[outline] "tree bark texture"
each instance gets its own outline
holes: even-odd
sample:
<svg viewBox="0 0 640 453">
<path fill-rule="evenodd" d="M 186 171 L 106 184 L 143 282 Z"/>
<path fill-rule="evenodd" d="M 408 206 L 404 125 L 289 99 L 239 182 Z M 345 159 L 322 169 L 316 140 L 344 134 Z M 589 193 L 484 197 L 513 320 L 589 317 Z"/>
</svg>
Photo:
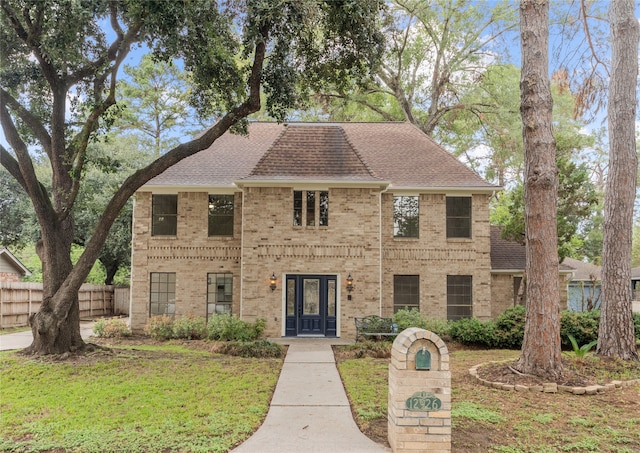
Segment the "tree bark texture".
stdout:
<svg viewBox="0 0 640 453">
<path fill-rule="evenodd" d="M 563 374 L 561 356 L 559 293 L 556 212 L 558 179 L 555 155 L 555 142 L 552 132 L 552 101 L 548 71 L 548 23 L 549 5 L 547 0 L 522 0 L 520 6 L 522 62 L 521 89 L 521 108 L 525 157 L 525 228 L 526 250 L 526 279 L 527 283 L 525 332 L 521 354 L 517 367 L 521 372 L 554 380 Z"/>
<path fill-rule="evenodd" d="M 612 0 L 609 11 L 612 48 L 612 63 L 608 106 L 609 148 L 609 169 L 605 197 L 605 209 L 603 229 L 602 302 L 597 351 L 600 355 L 625 359 L 638 359 L 635 342 L 634 326 L 632 313 L 631 270 L 632 228 L 638 163 L 635 136 L 636 100 L 636 84 L 638 72 L 639 25 L 634 15 L 634 0 Z"/>
</svg>

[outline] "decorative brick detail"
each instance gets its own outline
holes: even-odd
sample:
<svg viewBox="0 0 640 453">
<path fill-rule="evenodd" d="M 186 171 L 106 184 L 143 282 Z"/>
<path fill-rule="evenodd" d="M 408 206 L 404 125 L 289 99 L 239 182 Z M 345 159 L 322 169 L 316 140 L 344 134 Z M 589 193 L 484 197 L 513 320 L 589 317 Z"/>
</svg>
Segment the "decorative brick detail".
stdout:
<svg viewBox="0 0 640 453">
<path fill-rule="evenodd" d="M 393 344 L 389 369 L 388 422 L 388 439 L 394 453 L 405 452 L 451 452 L 451 377 L 449 369 L 449 354 L 446 345 L 435 333 L 420 328 L 409 328 L 399 334 Z M 418 353 L 423 355 L 427 354 L 430 359 L 428 369 L 424 363 L 416 365 Z M 415 398 L 416 404 L 411 406 Z"/>
</svg>

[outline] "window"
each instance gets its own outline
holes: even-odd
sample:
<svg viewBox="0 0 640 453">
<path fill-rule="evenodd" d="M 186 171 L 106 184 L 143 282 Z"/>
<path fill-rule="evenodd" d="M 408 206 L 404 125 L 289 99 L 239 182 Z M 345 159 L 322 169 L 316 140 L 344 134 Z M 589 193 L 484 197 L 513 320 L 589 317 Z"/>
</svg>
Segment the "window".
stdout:
<svg viewBox="0 0 640 453">
<path fill-rule="evenodd" d="M 317 226 L 328 226 L 328 205 L 329 195 L 328 191 L 293 191 L 293 226 L 300 226 L 304 225 L 312 227 Z"/>
<path fill-rule="evenodd" d="M 177 232 L 177 195 L 152 195 L 152 236 L 176 236 Z"/>
<path fill-rule="evenodd" d="M 209 273 L 207 276 L 208 285 L 207 290 L 207 318 L 209 318 L 215 314 L 232 313 L 232 288 L 233 274 L 229 273 Z"/>
<path fill-rule="evenodd" d="M 234 222 L 234 195 L 209 195 L 208 212 L 208 236 L 233 236 Z"/>
<path fill-rule="evenodd" d="M 175 313 L 175 299 L 176 277 L 176 273 L 150 273 L 150 316 L 166 315 L 173 316 Z"/>
<path fill-rule="evenodd" d="M 471 238 L 471 217 L 472 197 L 446 197 L 446 224 L 447 238 Z"/>
<path fill-rule="evenodd" d="M 464 275 L 447 275 L 447 320 L 457 320 L 463 318 L 470 318 L 472 315 L 472 276 Z"/>
<path fill-rule="evenodd" d="M 401 309 L 410 309 L 414 308 L 419 310 L 419 275 L 394 275 L 394 313 Z"/>
<path fill-rule="evenodd" d="M 395 196 L 393 201 L 394 213 L 394 237 L 410 237 L 417 238 L 419 235 L 419 200 L 418 196 Z"/>
</svg>

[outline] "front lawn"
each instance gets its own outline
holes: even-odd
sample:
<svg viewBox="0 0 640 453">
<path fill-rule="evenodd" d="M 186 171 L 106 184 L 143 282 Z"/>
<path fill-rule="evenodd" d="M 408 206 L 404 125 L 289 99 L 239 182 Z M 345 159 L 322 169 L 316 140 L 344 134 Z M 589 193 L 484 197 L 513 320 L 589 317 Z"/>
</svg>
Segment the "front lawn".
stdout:
<svg viewBox="0 0 640 453">
<path fill-rule="evenodd" d="M 518 392 L 492 389 L 480 385 L 468 374 L 468 369 L 477 364 L 504 359 L 517 358 L 519 351 L 501 350 L 484 350 L 450 345 L 452 376 L 452 453 L 491 452 L 519 453 L 583 452 L 640 453 L 640 386 L 637 385 L 595 395 L 547 394 L 536 392 Z M 386 443 L 387 427 L 387 406 L 388 358 L 355 357 L 367 355 L 353 346 L 336 349 L 338 367 L 351 402 L 356 421 L 365 434 L 379 442 Z M 637 369 L 630 378 L 640 379 Z M 374 355 L 380 355 L 377 349 Z"/>
<path fill-rule="evenodd" d="M 0 352 L 0 452 L 68 451 L 73 452 L 103 452 L 110 451 L 133 452 L 226 452 L 246 439 L 258 428 L 266 415 L 283 359 L 247 359 L 222 355 L 177 344 L 150 346 L 116 347 L 58 361 L 25 357 L 12 352 Z"/>
</svg>

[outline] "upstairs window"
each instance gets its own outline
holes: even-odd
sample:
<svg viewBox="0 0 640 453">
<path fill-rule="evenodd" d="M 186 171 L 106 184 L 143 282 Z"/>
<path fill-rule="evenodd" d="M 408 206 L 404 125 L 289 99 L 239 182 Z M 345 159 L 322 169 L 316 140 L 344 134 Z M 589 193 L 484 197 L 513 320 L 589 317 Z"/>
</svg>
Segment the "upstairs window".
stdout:
<svg viewBox="0 0 640 453">
<path fill-rule="evenodd" d="M 233 236 L 234 222 L 234 195 L 209 195 L 208 210 L 208 236 Z"/>
<path fill-rule="evenodd" d="M 305 225 L 310 227 L 321 226 L 328 226 L 328 208 L 329 196 L 328 191 L 294 191 L 293 204 L 293 226 L 301 226 Z"/>
<path fill-rule="evenodd" d="M 472 197 L 446 197 L 446 228 L 447 238 L 471 238 L 471 219 Z"/>
<path fill-rule="evenodd" d="M 176 236 L 177 232 L 177 195 L 152 195 L 152 236 Z"/>
<path fill-rule="evenodd" d="M 419 237 L 419 196 L 395 196 L 393 201 L 394 213 L 394 237 L 402 237 L 415 238 Z"/>
</svg>

